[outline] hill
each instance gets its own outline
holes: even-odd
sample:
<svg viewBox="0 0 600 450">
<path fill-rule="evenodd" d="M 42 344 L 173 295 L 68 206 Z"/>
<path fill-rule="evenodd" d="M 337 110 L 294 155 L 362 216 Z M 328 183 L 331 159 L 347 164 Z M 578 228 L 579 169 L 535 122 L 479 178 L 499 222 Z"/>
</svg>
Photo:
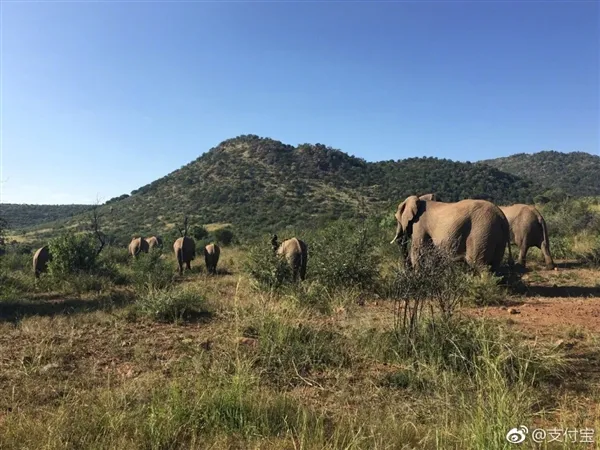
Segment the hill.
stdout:
<svg viewBox="0 0 600 450">
<path fill-rule="evenodd" d="M 532 154 L 521 153 L 507 157 L 481 161 L 480 162 L 494 167 L 500 170 L 517 176 L 526 178 L 548 189 L 559 190 L 574 196 L 595 196 L 600 195 L 600 156 L 579 152 L 563 153 L 555 151 L 544 151 Z"/>
<path fill-rule="evenodd" d="M 125 239 L 135 233 L 174 233 L 186 214 L 192 224 L 231 223 L 236 227 L 238 234 L 251 235 L 290 226 L 303 226 L 333 219 L 355 217 L 361 213 L 384 214 L 392 210 L 397 203 L 409 195 L 436 192 L 448 201 L 471 197 L 487 198 L 498 203 L 529 201 L 540 191 L 533 183 L 487 165 L 464 163 L 434 158 L 418 158 L 370 163 L 321 144 L 303 144 L 296 147 L 271 139 L 249 134 L 224 141 L 187 165 L 137 190 L 110 200 L 100 208 L 107 231 Z M 73 225 L 79 218 L 66 220 L 65 225 Z"/>
<path fill-rule="evenodd" d="M 34 226 L 69 218 L 79 214 L 91 208 L 91 205 L 80 205 L 76 204 L 70 205 L 38 205 L 20 204 L 2 203 L 0 206 L 0 216 L 6 219 L 10 228 L 21 228 Z"/>
</svg>

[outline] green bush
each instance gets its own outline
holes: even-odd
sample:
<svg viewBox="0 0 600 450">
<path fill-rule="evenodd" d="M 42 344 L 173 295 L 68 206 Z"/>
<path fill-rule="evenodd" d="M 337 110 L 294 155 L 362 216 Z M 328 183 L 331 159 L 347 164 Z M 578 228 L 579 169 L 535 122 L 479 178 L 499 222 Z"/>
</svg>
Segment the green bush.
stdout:
<svg viewBox="0 0 600 450">
<path fill-rule="evenodd" d="M 273 251 L 270 243 L 264 243 L 255 245 L 249 248 L 247 257 L 244 263 L 246 269 L 258 288 L 264 290 L 278 290 L 287 282 L 291 281 L 293 277 L 291 268 L 285 260 L 276 256 Z"/>
<path fill-rule="evenodd" d="M 167 289 L 158 289 L 151 287 L 136 300 L 136 311 L 143 315 L 162 322 L 178 322 L 189 319 L 195 314 L 208 312 L 207 304 L 205 298 L 196 291 L 190 288 L 171 287 Z"/>
<path fill-rule="evenodd" d="M 48 270 L 53 277 L 61 277 L 69 274 L 83 272 L 90 272 L 97 268 L 97 242 L 95 237 L 90 234 L 75 234 L 70 231 L 60 236 L 51 240 L 49 244 L 49 248 L 52 259 L 48 265 Z"/>
<path fill-rule="evenodd" d="M 215 238 L 216 241 L 220 244 L 224 246 L 227 246 L 231 244 L 233 240 L 234 236 L 234 235 L 233 231 L 229 228 L 222 228 L 214 231 L 213 234 Z"/>
<path fill-rule="evenodd" d="M 331 288 L 352 286 L 365 290 L 370 290 L 375 286 L 378 280 L 378 266 L 380 261 L 376 251 L 376 230 L 372 227 L 351 221 L 337 221 L 307 237 L 308 253 L 307 278 L 313 278 L 318 280 L 323 284 Z"/>
<path fill-rule="evenodd" d="M 106 262 L 118 264 L 127 264 L 131 257 L 128 252 L 128 249 L 123 247 L 114 246 L 110 245 L 105 247 L 100 255 L 99 260 L 102 262 Z"/>
<path fill-rule="evenodd" d="M 18 253 L 8 252 L 4 254 L 0 260 L 0 270 L 13 271 L 21 271 L 32 272 L 33 256 L 32 254 L 24 254 Z"/>
<path fill-rule="evenodd" d="M 209 235 L 209 233 L 204 226 L 194 226 L 192 229 L 192 236 L 193 236 L 195 240 L 200 241 L 200 240 L 207 239 Z"/>
<path fill-rule="evenodd" d="M 162 249 L 156 249 L 148 253 L 140 253 L 133 261 L 132 266 L 133 274 L 132 276 L 134 285 L 139 289 L 161 289 L 166 288 L 172 285 L 174 281 L 174 270 L 162 257 Z"/>
</svg>

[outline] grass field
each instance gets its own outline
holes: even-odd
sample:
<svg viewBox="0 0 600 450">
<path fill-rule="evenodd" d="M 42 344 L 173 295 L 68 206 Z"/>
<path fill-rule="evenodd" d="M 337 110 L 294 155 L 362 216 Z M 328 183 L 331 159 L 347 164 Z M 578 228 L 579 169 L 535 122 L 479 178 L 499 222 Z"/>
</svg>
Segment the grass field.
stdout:
<svg viewBox="0 0 600 450">
<path fill-rule="evenodd" d="M 110 448 L 115 449 L 217 448 L 306 449 L 496 449 L 516 447 L 505 439 L 509 429 L 523 425 L 530 428 L 594 429 L 594 443 L 577 442 L 548 442 L 535 447 L 530 435 L 521 448 L 597 448 L 600 429 L 600 350 L 597 343 L 600 326 L 600 270 L 560 259 L 558 271 L 545 271 L 534 255 L 520 290 L 506 291 L 484 277 L 472 279 L 479 298 L 496 298 L 495 306 L 462 305 L 448 322 L 421 321 L 421 333 L 407 345 L 398 329 L 397 302 L 377 289 L 369 290 L 349 286 L 327 287 L 309 277 L 303 285 L 273 290 L 257 287 L 245 264 L 247 249 L 223 247 L 217 276 L 208 276 L 201 258 L 194 259 L 192 272 L 175 275 L 176 263 L 170 252 L 161 258 L 170 281 L 164 286 L 156 279 L 144 279 L 146 254 L 133 264 L 123 249 L 108 249 L 105 257 L 116 265 L 116 273 L 107 278 L 81 275 L 57 284 L 48 273 L 34 284 L 28 255 L 14 256 L 9 263 L 11 284 L 0 305 L 0 449 Z"/>
</svg>

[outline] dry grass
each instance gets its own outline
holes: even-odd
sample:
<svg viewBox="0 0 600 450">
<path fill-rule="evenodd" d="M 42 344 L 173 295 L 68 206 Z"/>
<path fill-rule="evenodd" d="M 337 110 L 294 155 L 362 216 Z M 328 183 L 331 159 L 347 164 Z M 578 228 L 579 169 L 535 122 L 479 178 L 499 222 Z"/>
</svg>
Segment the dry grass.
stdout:
<svg viewBox="0 0 600 450">
<path fill-rule="evenodd" d="M 329 293 L 334 306 L 330 313 L 322 313 L 301 302 L 294 291 L 277 294 L 256 291 L 243 270 L 244 251 L 237 248 L 223 248 L 217 277 L 207 275 L 202 258 L 192 261 L 193 271 L 176 277 L 176 289 L 191 289 L 203 297 L 211 313 L 165 324 L 138 313 L 137 303 L 143 294 L 130 287 L 107 286 L 107 291 L 74 296 L 88 308 L 36 308 L 51 301 L 59 304 L 71 295 L 64 292 L 28 293 L 19 301 L 29 301 L 28 314 L 16 320 L 0 319 L 0 448 L 100 448 L 123 449 L 149 448 L 374 449 L 482 449 L 509 448 L 504 436 L 509 428 L 521 425 L 551 427 L 593 427 L 600 432 L 598 376 L 584 366 L 578 370 L 587 378 L 575 386 L 560 380 L 518 378 L 515 383 L 499 375 L 498 369 L 511 351 L 523 358 L 546 347 L 542 341 L 527 350 L 527 335 L 507 352 L 482 344 L 472 375 L 442 368 L 433 360 L 402 359 L 395 354 L 393 303 L 341 290 Z M 597 342 L 595 333 L 574 328 L 566 335 L 579 339 L 578 353 L 565 356 L 583 363 L 577 356 L 592 351 Z M 563 272 L 585 286 L 598 271 L 575 269 Z M 544 350 L 547 360 L 535 363 L 559 368 L 561 353 Z M 553 272 L 542 272 L 542 284 L 551 285 L 560 281 Z M 105 300 L 121 292 L 129 293 L 120 303 Z M 169 251 L 163 256 L 175 272 L 176 262 Z M 466 341 L 457 340 L 459 356 L 468 350 Z M 472 331 L 490 337 L 483 328 Z"/>
</svg>

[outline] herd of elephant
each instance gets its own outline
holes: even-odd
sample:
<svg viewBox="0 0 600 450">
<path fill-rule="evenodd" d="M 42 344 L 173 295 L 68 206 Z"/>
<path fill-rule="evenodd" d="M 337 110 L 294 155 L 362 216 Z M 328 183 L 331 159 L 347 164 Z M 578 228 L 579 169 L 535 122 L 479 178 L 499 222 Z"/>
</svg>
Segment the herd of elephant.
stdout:
<svg viewBox="0 0 600 450">
<path fill-rule="evenodd" d="M 287 239 L 279 245 L 276 234 L 271 241 L 276 255 L 283 255 L 289 262 L 292 268 L 294 281 L 298 276 L 303 280 L 305 280 L 307 259 L 307 247 L 304 242 L 296 238 Z M 174 243 L 173 247 L 178 265 L 179 275 L 183 274 L 184 266 L 191 271 L 191 261 L 196 257 L 196 245 L 194 239 L 188 236 L 178 238 Z M 142 252 L 147 253 L 153 249 L 162 247 L 162 240 L 158 235 L 147 238 L 139 237 L 133 238 L 128 247 L 129 254 L 135 258 Z M 40 273 L 47 271 L 47 264 L 52 258 L 48 244 L 35 251 L 33 258 L 33 269 L 35 277 L 39 279 Z M 204 255 L 207 272 L 215 275 L 221 251 L 217 244 L 212 243 L 204 246 Z"/>
<path fill-rule="evenodd" d="M 395 215 L 397 226 L 396 234 L 391 243 L 399 243 L 403 257 L 414 267 L 418 267 L 420 251 L 427 244 L 432 244 L 436 247 L 448 251 L 458 260 L 463 260 L 471 266 L 486 266 L 493 271 L 498 271 L 507 248 L 510 265 L 514 264 L 510 246 L 511 242 L 516 244 L 519 249 L 518 264 L 525 268 L 528 249 L 532 247 L 539 247 L 544 257 L 546 267 L 550 269 L 556 268 L 551 254 L 547 228 L 544 218 L 534 206 L 523 204 L 499 207 L 486 200 L 467 199 L 452 203 L 442 202 L 435 193 L 419 196 L 410 196 L 398 205 Z M 410 255 L 407 250 L 408 239 L 412 239 Z"/>
<path fill-rule="evenodd" d="M 544 218 L 534 206 L 523 204 L 499 207 L 486 200 L 467 199 L 452 203 L 442 202 L 438 195 L 433 193 L 419 196 L 410 196 L 400 203 L 395 213 L 397 228 L 391 244 L 398 243 L 402 257 L 413 268 L 418 268 L 420 252 L 426 244 L 432 244 L 436 247 L 450 252 L 456 260 L 463 260 L 470 266 L 489 267 L 493 272 L 498 270 L 507 248 L 510 264 L 514 264 L 510 244 L 515 243 L 519 249 L 518 264 L 525 268 L 528 249 L 535 246 L 542 251 L 547 268 L 552 269 L 556 267 L 550 252 L 549 238 Z M 295 237 L 279 242 L 276 234 L 270 240 L 275 254 L 285 258 L 291 267 L 294 280 L 305 280 L 309 248 L 305 242 Z M 183 273 L 184 264 L 191 271 L 191 262 L 195 257 L 195 242 L 193 238 L 185 236 L 177 239 L 173 246 L 178 265 L 179 274 Z M 130 255 L 135 257 L 141 252 L 147 252 L 156 247 L 162 247 L 162 240 L 158 236 L 133 238 L 128 247 Z M 215 274 L 221 250 L 217 244 L 209 244 L 204 247 L 205 262 L 208 273 Z M 48 246 L 43 246 L 34 253 L 33 267 L 36 278 L 44 271 L 51 258 Z M 407 246 L 410 238 L 411 244 L 410 253 Z"/>
</svg>

